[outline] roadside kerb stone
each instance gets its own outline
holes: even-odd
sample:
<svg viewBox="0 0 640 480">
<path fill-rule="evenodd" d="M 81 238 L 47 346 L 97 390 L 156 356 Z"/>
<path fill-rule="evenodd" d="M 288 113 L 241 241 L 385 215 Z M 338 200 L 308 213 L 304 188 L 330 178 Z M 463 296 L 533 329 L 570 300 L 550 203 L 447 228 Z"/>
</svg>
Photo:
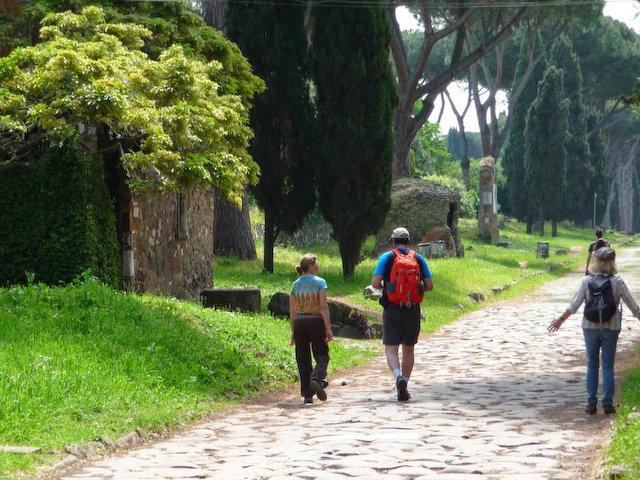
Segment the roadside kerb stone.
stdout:
<svg viewBox="0 0 640 480">
<path fill-rule="evenodd" d="M 119 455 L 91 462 L 86 468 L 63 478 L 88 480 L 126 478 L 151 478 L 272 479 L 412 479 L 463 480 L 594 479 L 590 466 L 614 418 L 599 414 L 588 418 L 583 411 L 586 402 L 584 349 L 579 314 L 572 316 L 558 333 L 549 334 L 546 329 L 550 321 L 564 311 L 584 276 L 578 271 L 510 302 L 493 303 L 420 340 L 416 347 L 416 366 L 409 384 L 411 400 L 397 403 L 394 384 L 383 356 L 374 360 L 369 366 L 328 386 L 329 401 L 303 405 L 296 392 L 279 403 L 243 405 L 232 409 L 223 417 L 199 425 L 172 438 Z M 618 267 L 632 294 L 640 298 L 640 268 L 632 260 L 640 251 L 637 246 L 618 252 Z M 618 358 L 632 352 L 640 339 L 640 324 L 626 312 L 618 345 Z"/>
</svg>

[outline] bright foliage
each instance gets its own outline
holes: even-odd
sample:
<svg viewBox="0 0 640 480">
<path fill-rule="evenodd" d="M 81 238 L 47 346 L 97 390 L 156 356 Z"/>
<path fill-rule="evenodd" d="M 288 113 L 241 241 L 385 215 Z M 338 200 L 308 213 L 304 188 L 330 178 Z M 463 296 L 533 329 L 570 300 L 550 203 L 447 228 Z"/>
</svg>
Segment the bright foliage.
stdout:
<svg viewBox="0 0 640 480">
<path fill-rule="evenodd" d="M 35 46 L 16 49 L 0 61 L 0 151 L 4 163 L 29 160 L 39 148 L 72 141 L 81 148 L 97 154 L 96 135 L 106 130 L 122 151 L 122 161 L 132 178 L 131 185 L 140 189 L 149 188 L 158 191 L 173 191 L 197 185 L 217 187 L 226 197 L 237 202 L 243 186 L 257 181 L 258 168 L 245 151 L 252 133 L 248 125 L 248 101 L 240 95 L 221 89 L 217 79 L 222 77 L 223 63 L 208 59 L 189 46 L 175 44 L 165 47 L 155 59 L 142 50 L 153 38 L 152 31 L 139 23 L 110 21 L 114 16 L 111 11 L 95 7 L 84 7 L 79 15 L 69 12 L 51 14 L 44 17 L 40 43 Z M 263 82 L 251 75 L 238 80 L 251 82 L 246 89 L 249 95 L 263 88 Z"/>
</svg>

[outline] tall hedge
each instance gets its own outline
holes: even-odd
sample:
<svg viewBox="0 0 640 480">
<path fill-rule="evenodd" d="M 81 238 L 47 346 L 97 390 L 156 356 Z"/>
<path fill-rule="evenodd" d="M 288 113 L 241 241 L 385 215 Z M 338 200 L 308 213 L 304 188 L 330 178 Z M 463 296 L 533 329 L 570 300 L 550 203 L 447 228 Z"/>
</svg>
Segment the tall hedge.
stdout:
<svg viewBox="0 0 640 480">
<path fill-rule="evenodd" d="M 117 239 L 114 206 L 105 183 L 101 162 L 93 157 L 79 155 L 74 149 L 62 146 L 50 148 L 37 163 L 29 164 L 17 164 L 0 172 L 0 223 L 3 227 L 0 242 L 0 286 L 26 282 L 26 271 L 35 274 L 35 280 L 50 284 L 67 283 L 87 269 L 104 282 L 116 286 L 120 277 L 120 255 Z"/>
</svg>

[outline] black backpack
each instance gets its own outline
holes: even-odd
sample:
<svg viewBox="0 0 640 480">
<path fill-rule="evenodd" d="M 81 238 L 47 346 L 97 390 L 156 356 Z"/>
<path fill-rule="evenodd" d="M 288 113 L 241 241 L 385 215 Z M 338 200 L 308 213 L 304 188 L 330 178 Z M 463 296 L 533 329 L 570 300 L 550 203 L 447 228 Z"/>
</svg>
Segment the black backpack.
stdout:
<svg viewBox="0 0 640 480">
<path fill-rule="evenodd" d="M 588 287 L 589 293 L 584 310 L 584 317 L 589 321 L 597 323 L 603 323 L 608 321 L 616 314 L 617 306 L 614 300 L 612 288 L 610 280 L 610 276 L 599 274 L 594 276 L 589 280 Z"/>
</svg>

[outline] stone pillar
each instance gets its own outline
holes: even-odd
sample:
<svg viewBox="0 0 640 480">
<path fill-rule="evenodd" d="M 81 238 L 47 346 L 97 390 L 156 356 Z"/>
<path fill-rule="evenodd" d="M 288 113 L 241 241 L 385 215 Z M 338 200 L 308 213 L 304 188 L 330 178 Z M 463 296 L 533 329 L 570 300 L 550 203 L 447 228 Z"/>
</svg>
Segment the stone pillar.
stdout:
<svg viewBox="0 0 640 480">
<path fill-rule="evenodd" d="M 479 172 L 479 201 L 478 224 L 481 235 L 485 241 L 496 244 L 499 238 L 497 215 L 497 189 L 495 167 L 495 161 L 493 157 L 486 157 L 481 160 Z"/>
</svg>

